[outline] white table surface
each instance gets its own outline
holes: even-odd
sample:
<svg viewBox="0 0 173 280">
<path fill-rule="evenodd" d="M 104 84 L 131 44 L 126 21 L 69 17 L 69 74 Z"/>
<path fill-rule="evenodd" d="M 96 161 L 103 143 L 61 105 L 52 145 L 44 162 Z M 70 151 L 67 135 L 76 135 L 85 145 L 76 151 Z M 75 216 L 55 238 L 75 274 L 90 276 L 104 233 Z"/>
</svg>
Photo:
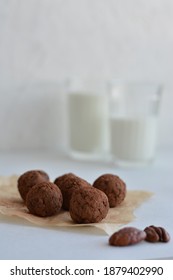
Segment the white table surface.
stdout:
<svg viewBox="0 0 173 280">
<path fill-rule="evenodd" d="M 167 243 L 159 243 L 153 244 L 145 242 L 132 246 L 120 248 L 109 246 L 108 241 L 109 236 L 102 231 L 93 227 L 67 228 L 58 227 L 52 228 L 39 227 L 21 219 L 13 217 L 9 218 L 0 214 L 0 259 L 29 259 L 40 259 L 59 259 L 64 260 L 81 259 L 101 259 L 105 260 L 118 259 L 145 259 L 168 258 L 173 259 L 173 175 L 173 152 L 170 148 L 158 154 L 154 164 L 142 168 L 118 168 L 109 163 L 89 162 L 76 161 L 58 156 L 55 152 L 22 152 L 18 153 L 0 152 L 0 175 L 5 175 L 20 174 L 28 170 L 38 168 L 43 169 L 48 172 L 52 181 L 55 177 L 68 172 L 72 172 L 82 177 L 92 183 L 100 175 L 106 173 L 113 173 L 118 175 L 126 182 L 128 190 L 148 190 L 154 192 L 153 197 L 135 210 L 136 218 L 127 226 L 135 226 L 142 229 L 153 224 L 157 226 L 165 227 L 172 237 L 171 241 Z"/>
</svg>

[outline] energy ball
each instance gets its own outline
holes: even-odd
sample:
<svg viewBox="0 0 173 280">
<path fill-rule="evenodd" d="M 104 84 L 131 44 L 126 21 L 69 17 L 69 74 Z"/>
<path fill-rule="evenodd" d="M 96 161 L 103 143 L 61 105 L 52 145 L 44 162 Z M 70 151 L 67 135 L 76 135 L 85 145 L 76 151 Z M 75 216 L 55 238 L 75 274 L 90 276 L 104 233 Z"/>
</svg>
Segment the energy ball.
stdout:
<svg viewBox="0 0 173 280">
<path fill-rule="evenodd" d="M 97 223 L 99 222 L 106 217 L 107 214 L 109 209 L 109 204 L 107 196 L 101 191 L 95 188 L 91 187 L 92 188 L 81 188 L 74 191 L 70 202 L 70 215 L 73 221 L 80 224 L 84 223 L 88 224 L 89 223 Z"/>
<path fill-rule="evenodd" d="M 18 190 L 23 200 L 25 201 L 26 199 L 27 194 L 30 189 L 35 185 L 42 182 L 47 182 L 49 181 L 49 177 L 47 173 L 41 170 L 31 170 L 22 174 L 18 179 L 17 186 L 18 186 Z"/>
<path fill-rule="evenodd" d="M 72 173 L 68 173 L 66 174 L 65 174 L 56 178 L 54 182 L 60 189 L 62 193 L 63 197 L 63 203 L 62 208 L 65 210 L 69 210 L 70 205 L 70 201 L 73 193 L 75 190 L 87 187 L 92 187 L 88 182 Z"/>
<path fill-rule="evenodd" d="M 62 194 L 59 188 L 54 184 L 50 182 L 44 182 L 37 184 L 30 189 L 27 195 L 26 200 L 26 205 L 30 213 L 34 215 L 42 217 L 46 217 L 51 216 L 57 214 L 60 210 L 62 206 L 62 200 L 63 202 Z"/>
<path fill-rule="evenodd" d="M 64 174 L 58 177 L 54 180 L 54 184 L 55 184 L 59 187 L 63 186 L 64 183 L 67 179 L 72 178 L 70 179 L 75 178 L 77 177 L 75 174 L 71 173 L 67 173 L 65 174 Z"/>
<path fill-rule="evenodd" d="M 93 188 L 94 187 L 104 192 L 107 196 L 109 201 L 109 205 L 111 208 L 114 207 L 118 206 L 125 198 L 126 194 L 126 185 L 124 181 L 117 176 L 112 174 L 106 174 L 102 175 L 98 178 L 97 178 L 93 184 Z"/>
</svg>

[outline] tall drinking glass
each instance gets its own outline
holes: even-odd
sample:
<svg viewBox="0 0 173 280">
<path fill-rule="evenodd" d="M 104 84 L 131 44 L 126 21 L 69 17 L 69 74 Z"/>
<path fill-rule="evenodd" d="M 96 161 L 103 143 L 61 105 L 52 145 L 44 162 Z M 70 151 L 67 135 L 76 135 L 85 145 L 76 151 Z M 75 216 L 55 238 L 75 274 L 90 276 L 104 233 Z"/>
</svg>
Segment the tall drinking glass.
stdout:
<svg viewBox="0 0 173 280">
<path fill-rule="evenodd" d="M 107 156 L 109 147 L 109 138 L 108 111 L 108 98 L 107 87 L 106 83 L 102 81 L 86 79 L 86 80 L 79 79 L 77 80 L 70 80 L 67 85 L 67 104 L 68 112 L 67 110 L 68 120 L 68 133 L 69 151 L 71 156 L 76 158 L 83 159 L 102 159 Z"/>
<path fill-rule="evenodd" d="M 157 142 L 158 126 L 160 101 L 161 99 L 162 86 L 160 85 L 149 83 L 120 83 L 114 82 L 110 84 L 110 112 L 109 116 L 110 126 L 110 142 L 111 158 L 119 165 L 127 166 L 134 165 L 143 165 L 153 161 L 156 152 Z"/>
</svg>

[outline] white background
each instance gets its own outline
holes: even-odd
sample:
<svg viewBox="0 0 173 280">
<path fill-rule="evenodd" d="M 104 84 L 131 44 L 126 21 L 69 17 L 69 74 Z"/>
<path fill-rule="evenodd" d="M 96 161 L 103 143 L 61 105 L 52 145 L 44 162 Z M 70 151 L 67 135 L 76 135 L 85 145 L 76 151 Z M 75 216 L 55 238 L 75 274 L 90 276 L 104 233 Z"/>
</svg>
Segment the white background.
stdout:
<svg viewBox="0 0 173 280">
<path fill-rule="evenodd" d="M 0 0 L 0 174 L 9 175 L 14 173 L 19 174 L 30 169 L 39 168 L 48 172 L 52 179 L 66 172 L 73 172 L 91 182 L 101 174 L 118 172 L 125 181 L 129 189 L 145 189 L 155 193 L 152 200 L 135 211 L 136 218 L 131 225 L 143 228 L 148 225 L 155 223 L 165 227 L 172 236 L 172 186 L 172 172 L 173 158 L 171 148 L 173 144 L 173 123 L 172 119 L 173 91 L 173 0 Z M 63 83 L 68 77 L 84 77 L 89 76 L 106 80 L 110 79 L 147 80 L 165 84 L 160 115 L 160 130 L 159 137 L 160 156 L 154 165 L 141 169 L 119 169 L 104 163 L 81 163 L 73 161 L 64 161 L 56 155 L 66 147 L 66 113 Z M 108 236 L 83 229 L 82 231 L 73 230 L 40 228 L 28 224 L 24 225 L 23 221 L 19 224 L 1 217 L 0 229 L 3 240 L 0 252 L 0 258 L 15 259 L 71 259 L 75 257 L 79 259 L 112 259 L 172 257 L 172 240 L 167 244 L 153 244 L 152 250 L 150 244 L 142 244 L 138 247 L 121 249 L 115 251 L 107 245 Z M 53 149 L 42 154 L 42 151 L 36 153 L 32 150 Z M 29 151 L 25 156 L 25 149 Z"/>
<path fill-rule="evenodd" d="M 61 94 L 61 82 L 68 77 L 77 76 L 83 77 L 87 76 L 98 77 L 105 79 L 115 78 L 119 79 L 146 80 L 161 82 L 165 86 L 161 109 L 160 122 L 160 147 L 171 147 L 173 138 L 172 106 L 173 100 L 173 34 L 172 30 L 173 22 L 173 1 L 168 0 L 68 0 L 0 0 L 0 138 L 0 150 L 44 148 L 62 150 L 65 145 L 65 135 L 64 120 L 65 110 Z"/>
</svg>

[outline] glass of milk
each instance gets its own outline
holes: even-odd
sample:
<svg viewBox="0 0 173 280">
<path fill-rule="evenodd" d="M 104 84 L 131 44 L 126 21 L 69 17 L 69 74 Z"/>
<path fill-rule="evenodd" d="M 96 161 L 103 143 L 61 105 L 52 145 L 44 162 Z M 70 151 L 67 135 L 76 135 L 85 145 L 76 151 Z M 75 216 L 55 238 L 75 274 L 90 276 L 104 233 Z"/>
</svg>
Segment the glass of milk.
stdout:
<svg viewBox="0 0 173 280">
<path fill-rule="evenodd" d="M 155 156 L 157 141 L 158 119 L 159 108 L 162 89 L 161 85 L 149 83 L 136 82 L 122 83 L 114 82 L 110 84 L 109 98 L 110 96 L 110 112 L 109 116 L 110 134 L 110 146 L 111 158 L 117 165 L 124 166 L 134 166 L 145 165 L 150 162 L 152 162 Z"/>
<path fill-rule="evenodd" d="M 80 159 L 86 159 L 93 160 L 104 159 L 107 157 L 109 148 L 109 107 L 108 88 L 105 82 L 97 80 L 89 79 L 72 79 L 67 82 L 67 109 L 68 125 L 68 140 L 69 152 L 72 157 Z"/>
</svg>

